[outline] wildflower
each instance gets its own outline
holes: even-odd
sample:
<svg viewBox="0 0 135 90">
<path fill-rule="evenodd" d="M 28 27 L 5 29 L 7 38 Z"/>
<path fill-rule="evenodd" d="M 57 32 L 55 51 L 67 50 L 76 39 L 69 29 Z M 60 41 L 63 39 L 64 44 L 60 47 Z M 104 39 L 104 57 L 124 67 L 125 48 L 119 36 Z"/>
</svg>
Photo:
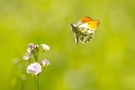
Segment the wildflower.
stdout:
<svg viewBox="0 0 135 90">
<path fill-rule="evenodd" d="M 28 48 L 31 48 L 31 50 L 34 46 L 33 42 L 32 44 L 31 42 L 29 45 L 28 43 Z"/>
<path fill-rule="evenodd" d="M 33 63 L 31 63 L 27 68 L 27 73 L 28 73 L 32 74 L 37 75 L 41 72 L 42 72 L 41 65 L 37 62 Z"/>
<path fill-rule="evenodd" d="M 41 45 L 43 49 L 43 51 L 51 49 L 49 48 L 51 47 L 45 44 L 41 44 Z"/>
<path fill-rule="evenodd" d="M 36 52 L 39 52 L 39 47 L 40 46 L 36 45 L 35 44 L 34 49 Z"/>
<path fill-rule="evenodd" d="M 34 44 L 33 43 L 29 43 L 31 44 L 28 44 L 27 52 L 30 53 L 31 53 L 31 52 L 34 48 Z"/>
<path fill-rule="evenodd" d="M 32 49 L 31 48 L 27 48 L 27 52 L 30 53 L 31 53 Z"/>
<path fill-rule="evenodd" d="M 46 59 L 45 58 L 42 62 L 43 66 L 44 67 L 49 65 L 51 63 Z"/>
<path fill-rule="evenodd" d="M 24 61 L 25 60 L 29 60 L 30 58 L 30 56 L 23 56 Z"/>
</svg>

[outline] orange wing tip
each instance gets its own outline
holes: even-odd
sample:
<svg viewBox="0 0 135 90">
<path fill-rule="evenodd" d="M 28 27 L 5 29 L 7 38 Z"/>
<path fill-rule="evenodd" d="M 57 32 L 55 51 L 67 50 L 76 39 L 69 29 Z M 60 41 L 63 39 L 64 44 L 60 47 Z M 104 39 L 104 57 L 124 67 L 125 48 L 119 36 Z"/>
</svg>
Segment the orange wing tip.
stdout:
<svg viewBox="0 0 135 90">
<path fill-rule="evenodd" d="M 86 16 L 84 17 L 80 20 L 84 23 L 92 21 L 92 18 L 88 17 L 90 16 Z"/>
<path fill-rule="evenodd" d="M 96 30 L 100 23 L 100 21 L 98 20 L 94 20 L 90 22 L 88 22 L 89 27 L 93 30 Z"/>
</svg>

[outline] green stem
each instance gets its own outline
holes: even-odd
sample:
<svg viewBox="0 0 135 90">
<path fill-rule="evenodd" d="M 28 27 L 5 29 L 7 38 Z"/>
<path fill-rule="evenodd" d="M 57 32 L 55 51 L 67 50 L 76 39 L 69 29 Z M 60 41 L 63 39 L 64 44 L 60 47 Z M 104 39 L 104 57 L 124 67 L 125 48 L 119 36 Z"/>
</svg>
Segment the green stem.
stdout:
<svg viewBox="0 0 135 90">
<path fill-rule="evenodd" d="M 38 63 L 38 52 L 36 56 L 36 60 Z"/>
<path fill-rule="evenodd" d="M 39 75 L 35 76 L 34 75 L 34 80 L 37 87 L 37 90 L 39 90 L 40 79 Z"/>
<path fill-rule="evenodd" d="M 39 86 L 40 82 L 39 79 L 39 75 L 37 75 L 37 90 L 39 90 Z"/>
<path fill-rule="evenodd" d="M 43 67 L 43 73 L 42 73 L 40 78 L 39 81 L 40 82 L 42 77 L 44 74 L 45 67 Z"/>
<path fill-rule="evenodd" d="M 43 54 L 42 52 L 40 56 L 38 56 L 39 60 L 40 60 L 43 55 Z"/>
<path fill-rule="evenodd" d="M 34 76 L 34 80 L 37 87 L 37 83 L 36 76 Z"/>
<path fill-rule="evenodd" d="M 38 52 L 34 52 L 34 50 L 32 54 L 33 56 L 35 61 L 38 62 Z"/>
</svg>

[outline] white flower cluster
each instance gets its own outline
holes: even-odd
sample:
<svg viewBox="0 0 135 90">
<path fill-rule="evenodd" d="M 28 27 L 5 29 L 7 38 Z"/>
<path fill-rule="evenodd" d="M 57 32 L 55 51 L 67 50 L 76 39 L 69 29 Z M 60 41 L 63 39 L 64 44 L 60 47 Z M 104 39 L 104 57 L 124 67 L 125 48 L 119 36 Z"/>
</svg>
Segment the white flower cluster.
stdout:
<svg viewBox="0 0 135 90">
<path fill-rule="evenodd" d="M 42 62 L 40 65 L 38 58 L 38 53 L 40 50 L 39 51 L 39 46 L 37 45 L 33 45 L 35 44 L 31 43 L 28 45 L 27 52 L 30 54 L 28 55 L 23 57 L 23 59 L 29 62 L 30 63 L 27 67 L 27 73 L 34 74 L 32 75 L 37 75 L 42 72 L 42 68 L 44 68 L 50 64 L 50 62 L 46 59 L 42 60 Z M 41 53 L 44 53 L 44 51 L 50 50 L 50 46 L 49 46 L 45 44 L 41 44 L 41 45 L 43 52 Z M 34 57 L 34 61 L 32 64 L 31 59 L 32 55 Z"/>
</svg>

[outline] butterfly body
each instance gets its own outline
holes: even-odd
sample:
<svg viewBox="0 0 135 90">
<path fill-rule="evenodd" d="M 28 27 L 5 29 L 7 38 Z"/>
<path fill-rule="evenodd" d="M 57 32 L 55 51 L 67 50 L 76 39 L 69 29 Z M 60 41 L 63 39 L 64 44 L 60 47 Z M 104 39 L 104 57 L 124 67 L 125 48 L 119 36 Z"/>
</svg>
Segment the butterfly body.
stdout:
<svg viewBox="0 0 135 90">
<path fill-rule="evenodd" d="M 93 20 L 89 17 L 85 16 L 87 17 L 82 18 L 80 21 L 79 20 L 77 24 L 76 24 L 71 23 L 70 27 L 71 25 L 71 30 L 73 33 L 75 37 L 75 40 L 77 44 L 80 42 L 85 43 L 89 42 L 93 37 L 94 36 L 94 32 L 97 28 L 99 24 L 99 21 L 97 20 Z"/>
</svg>

